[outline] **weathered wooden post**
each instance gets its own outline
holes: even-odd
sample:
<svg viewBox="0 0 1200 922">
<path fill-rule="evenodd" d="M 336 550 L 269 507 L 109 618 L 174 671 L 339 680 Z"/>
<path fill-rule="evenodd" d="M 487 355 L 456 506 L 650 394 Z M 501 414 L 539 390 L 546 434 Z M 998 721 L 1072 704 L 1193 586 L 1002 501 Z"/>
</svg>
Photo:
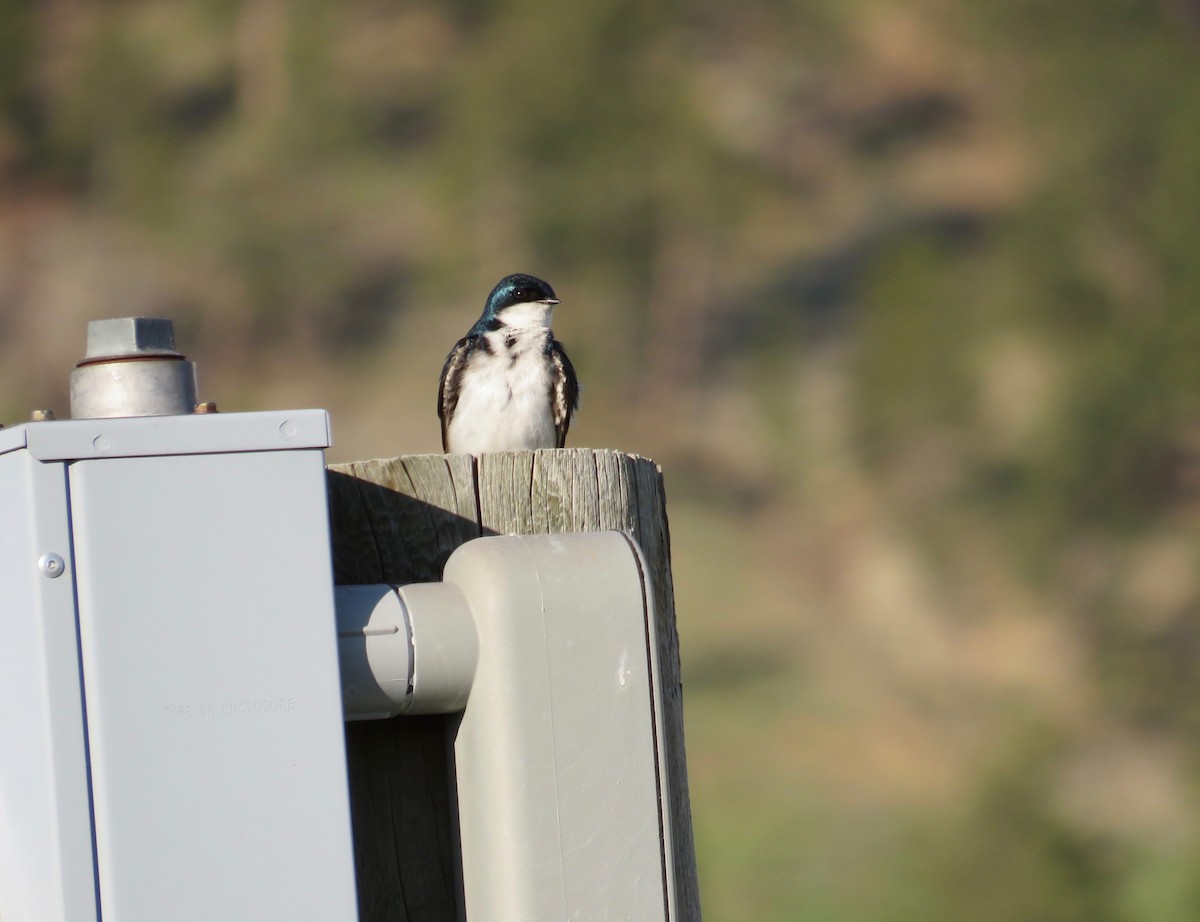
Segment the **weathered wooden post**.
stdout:
<svg viewBox="0 0 1200 922">
<path fill-rule="evenodd" d="M 687 922 L 700 919 L 684 747 L 682 697 L 665 500 L 660 469 L 652 461 L 614 451 L 574 449 L 482 455 L 425 455 L 333 465 L 329 473 L 335 580 L 340 584 L 429 582 L 440 579 L 445 561 L 458 546 L 480 536 L 620 530 L 631 536 L 642 549 L 655 599 L 663 701 L 662 713 L 679 920 Z M 383 721 L 351 722 L 346 728 L 361 918 L 365 922 L 453 922 L 456 916 L 455 846 L 447 739 L 453 731 L 453 717 L 406 717 Z"/>
</svg>

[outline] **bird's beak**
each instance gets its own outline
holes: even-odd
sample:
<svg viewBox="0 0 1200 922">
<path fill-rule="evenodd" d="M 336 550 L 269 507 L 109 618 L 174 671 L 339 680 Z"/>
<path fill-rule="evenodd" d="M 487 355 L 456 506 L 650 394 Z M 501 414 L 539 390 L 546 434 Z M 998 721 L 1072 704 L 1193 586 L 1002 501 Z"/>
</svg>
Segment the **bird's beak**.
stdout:
<svg viewBox="0 0 1200 922">
<path fill-rule="evenodd" d="M 538 301 L 538 303 L 550 306 L 556 305 L 560 303 L 559 299 L 543 299 Z"/>
</svg>

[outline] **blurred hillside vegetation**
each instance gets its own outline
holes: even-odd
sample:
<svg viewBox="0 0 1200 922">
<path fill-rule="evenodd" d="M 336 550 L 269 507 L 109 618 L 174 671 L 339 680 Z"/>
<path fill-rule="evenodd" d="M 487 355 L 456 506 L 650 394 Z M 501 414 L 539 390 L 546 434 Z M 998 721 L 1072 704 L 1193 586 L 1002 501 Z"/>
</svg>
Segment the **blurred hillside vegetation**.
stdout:
<svg viewBox="0 0 1200 922">
<path fill-rule="evenodd" d="M 1200 5 L 1194 0 L 866 0 L 387 2 L 381 0 L 0 0 L 0 418 L 11 424 L 42 405 L 66 414 L 66 372 L 82 354 L 86 319 L 137 314 L 174 317 L 181 345 L 199 364 L 202 395 L 229 411 L 319 405 L 333 412 L 336 460 L 439 450 L 433 394 L 442 359 L 503 273 L 527 270 L 551 279 L 563 301 L 555 321 L 586 386 L 571 444 L 620 448 L 655 457 L 666 468 L 683 648 L 693 805 L 707 919 L 1028 922 L 1200 919 L 1200 560 Z"/>
</svg>

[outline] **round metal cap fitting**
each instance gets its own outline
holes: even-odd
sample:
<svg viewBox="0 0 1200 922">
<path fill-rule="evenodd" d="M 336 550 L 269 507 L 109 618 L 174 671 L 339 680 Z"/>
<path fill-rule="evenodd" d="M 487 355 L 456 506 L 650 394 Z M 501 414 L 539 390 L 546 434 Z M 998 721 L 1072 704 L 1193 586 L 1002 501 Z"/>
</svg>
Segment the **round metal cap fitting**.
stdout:
<svg viewBox="0 0 1200 922">
<path fill-rule="evenodd" d="M 42 555 L 38 561 L 38 566 L 41 572 L 47 577 L 52 579 L 60 577 L 65 571 L 65 563 L 62 557 L 56 553 L 49 552 Z"/>
</svg>

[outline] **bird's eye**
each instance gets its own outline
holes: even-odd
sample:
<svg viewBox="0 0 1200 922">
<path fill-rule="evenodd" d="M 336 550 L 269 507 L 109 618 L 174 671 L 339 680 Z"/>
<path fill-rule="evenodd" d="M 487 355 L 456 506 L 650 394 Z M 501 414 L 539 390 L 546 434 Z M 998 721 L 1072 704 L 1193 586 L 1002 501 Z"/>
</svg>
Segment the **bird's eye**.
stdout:
<svg viewBox="0 0 1200 922">
<path fill-rule="evenodd" d="M 528 295 L 528 291 L 523 288 L 516 288 L 513 292 L 513 297 L 518 301 L 524 301 Z"/>
</svg>

